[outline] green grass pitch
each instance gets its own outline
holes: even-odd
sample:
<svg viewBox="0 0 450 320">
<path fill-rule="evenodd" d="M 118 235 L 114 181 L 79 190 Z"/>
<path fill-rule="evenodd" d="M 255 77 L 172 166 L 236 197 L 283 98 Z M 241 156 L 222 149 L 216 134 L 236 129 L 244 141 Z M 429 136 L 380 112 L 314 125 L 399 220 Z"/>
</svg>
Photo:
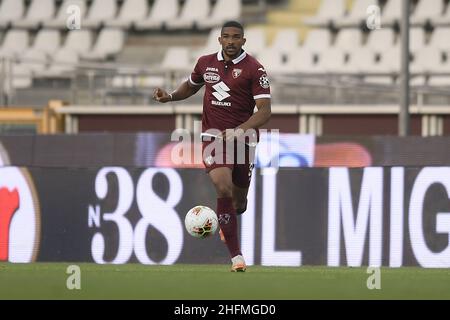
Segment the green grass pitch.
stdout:
<svg viewBox="0 0 450 320">
<path fill-rule="evenodd" d="M 427 299 L 450 299 L 450 269 L 394 268 L 381 268 L 381 289 L 368 290 L 366 283 L 369 276 L 365 268 L 355 268 L 341 267 L 337 268 L 304 266 L 296 268 L 251 266 L 246 273 L 230 273 L 228 265 L 194 265 L 148 266 L 135 264 L 121 265 L 109 265 L 79 264 L 81 272 L 81 290 L 70 290 L 65 286 L 68 278 L 67 267 L 73 263 L 46 263 L 20 264 L 0 263 L 0 299 L 129 299 L 188 300 L 273 299 Z"/>
</svg>

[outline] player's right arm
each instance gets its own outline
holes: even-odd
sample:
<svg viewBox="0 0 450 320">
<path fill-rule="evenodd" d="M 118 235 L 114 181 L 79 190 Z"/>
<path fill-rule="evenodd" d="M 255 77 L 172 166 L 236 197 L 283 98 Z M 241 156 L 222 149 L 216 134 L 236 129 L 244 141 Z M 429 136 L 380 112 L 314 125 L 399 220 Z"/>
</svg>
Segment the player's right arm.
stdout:
<svg viewBox="0 0 450 320">
<path fill-rule="evenodd" d="M 171 101 L 177 101 L 186 99 L 198 92 L 201 86 L 195 86 L 190 84 L 189 80 L 186 80 L 174 91 L 170 94 L 164 90 L 160 88 L 156 88 L 153 95 L 154 100 L 159 102 L 164 103 Z"/>
<path fill-rule="evenodd" d="M 202 69 L 202 58 L 200 58 L 197 63 L 194 69 L 189 78 L 180 85 L 176 90 L 169 94 L 165 90 L 158 88 L 155 89 L 153 96 L 154 99 L 159 102 L 164 103 L 171 101 L 177 101 L 186 99 L 198 92 L 204 84 Z"/>
</svg>

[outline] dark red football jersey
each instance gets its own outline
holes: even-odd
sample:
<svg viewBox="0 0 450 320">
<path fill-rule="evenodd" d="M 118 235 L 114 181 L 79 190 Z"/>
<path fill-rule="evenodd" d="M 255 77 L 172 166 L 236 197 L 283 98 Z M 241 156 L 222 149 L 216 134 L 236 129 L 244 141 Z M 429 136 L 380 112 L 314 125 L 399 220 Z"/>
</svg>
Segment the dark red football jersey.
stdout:
<svg viewBox="0 0 450 320">
<path fill-rule="evenodd" d="M 203 104 L 202 128 L 203 132 L 209 129 L 217 129 L 221 131 L 226 129 L 235 128 L 246 121 L 252 116 L 255 106 L 255 100 L 263 98 L 270 98 L 270 86 L 266 71 L 262 65 L 253 57 L 243 51 L 240 56 L 231 61 L 226 62 L 222 55 L 222 50 L 217 53 L 200 57 L 189 79 L 190 85 L 199 86 L 206 85 Z"/>
</svg>

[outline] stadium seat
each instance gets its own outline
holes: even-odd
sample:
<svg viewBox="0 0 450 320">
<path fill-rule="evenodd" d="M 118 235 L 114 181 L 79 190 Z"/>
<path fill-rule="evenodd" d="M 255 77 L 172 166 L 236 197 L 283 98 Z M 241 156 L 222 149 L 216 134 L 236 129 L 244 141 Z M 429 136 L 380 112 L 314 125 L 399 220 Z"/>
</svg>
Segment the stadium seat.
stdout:
<svg viewBox="0 0 450 320">
<path fill-rule="evenodd" d="M 398 24 L 400 20 L 402 11 L 402 1 L 396 0 L 388 0 L 386 4 L 384 6 L 381 13 L 381 22 L 382 26 L 393 26 L 394 24 Z"/>
<path fill-rule="evenodd" d="M 316 54 L 310 50 L 309 50 L 302 47 L 292 51 L 289 55 L 290 64 L 295 72 L 302 73 L 324 73 L 323 65 L 319 61 Z"/>
<path fill-rule="evenodd" d="M 355 1 L 351 9 L 349 14 L 341 19 L 334 20 L 334 24 L 339 28 L 352 27 L 361 27 L 359 26 L 364 25 L 367 18 L 367 8 L 372 5 L 378 5 L 378 0 L 355 0 Z"/>
<path fill-rule="evenodd" d="M 303 44 L 302 47 L 309 50 L 316 52 L 320 52 L 326 50 L 330 47 L 332 38 L 331 34 L 328 30 L 322 29 L 314 29 L 309 31 Z"/>
<path fill-rule="evenodd" d="M 316 15 L 312 17 L 305 18 L 303 21 L 306 25 L 317 27 L 325 27 L 329 25 L 335 21 L 340 20 L 345 16 L 345 0 L 322 0 L 318 11 Z"/>
<path fill-rule="evenodd" d="M 7 28 L 13 21 L 20 20 L 24 16 L 25 10 L 24 0 L 3 0 L 0 5 L 0 28 Z"/>
<path fill-rule="evenodd" d="M 119 53 L 122 49 L 124 45 L 125 41 L 125 34 L 123 30 L 114 28 L 103 28 L 100 32 L 96 42 L 93 47 L 91 51 L 80 55 L 82 58 L 88 60 L 104 60 Z"/>
<path fill-rule="evenodd" d="M 435 28 L 432 34 L 430 39 L 429 46 L 436 48 L 439 50 L 444 51 L 450 51 L 450 27 L 442 27 L 438 28 Z"/>
<path fill-rule="evenodd" d="M 442 56 L 440 51 L 435 48 L 430 47 L 426 46 L 415 52 L 413 60 L 410 65 L 410 69 L 412 73 L 426 73 L 439 72 L 442 68 Z"/>
<path fill-rule="evenodd" d="M 413 52 L 420 50 L 426 45 L 426 38 L 425 31 L 421 28 L 411 28 L 410 31 L 410 51 Z M 396 45 L 400 45 L 401 40 L 400 42 L 399 40 Z"/>
<path fill-rule="evenodd" d="M 81 23 L 83 23 L 87 10 L 86 0 L 65 0 L 61 6 L 58 11 L 56 18 L 52 20 L 46 21 L 43 23 L 44 27 L 50 28 L 67 29 L 67 19 L 69 18 L 69 14 L 67 11 L 69 7 L 73 5 L 77 6 L 80 10 L 80 15 Z"/>
<path fill-rule="evenodd" d="M 166 52 L 166 53 L 161 64 L 162 69 L 172 71 L 177 71 L 179 70 L 184 71 L 188 71 L 193 67 L 191 63 L 189 52 L 189 48 L 183 47 L 170 47 Z"/>
<path fill-rule="evenodd" d="M 218 0 L 212 11 L 211 15 L 206 18 L 206 19 L 198 21 L 197 26 L 201 29 L 209 29 L 214 27 L 221 26 L 225 21 L 232 20 L 238 20 L 241 15 L 242 7 L 241 0 Z"/>
<path fill-rule="evenodd" d="M 14 65 L 13 68 L 11 81 L 13 89 L 23 89 L 31 87 L 33 78 L 31 70 L 25 66 L 19 65 Z"/>
<path fill-rule="evenodd" d="M 427 22 L 432 24 L 435 19 L 441 17 L 443 12 L 444 6 L 443 0 L 420 0 L 416 7 L 416 8 L 410 19 L 412 25 L 418 26 L 425 25 Z"/>
<path fill-rule="evenodd" d="M 385 29 L 373 30 L 369 32 L 366 44 L 365 46 L 370 49 L 376 52 L 384 52 L 391 48 L 395 43 L 395 34 L 393 29 Z"/>
<path fill-rule="evenodd" d="M 82 22 L 82 26 L 88 28 L 98 28 L 104 23 L 115 18 L 117 11 L 117 0 L 94 0 L 90 8 L 86 18 Z"/>
<path fill-rule="evenodd" d="M 198 59 L 200 56 L 209 54 L 220 51 L 220 45 L 218 41 L 221 32 L 221 28 L 215 28 L 210 31 L 210 32 L 206 42 L 205 46 L 197 50 L 194 50 L 191 57 L 193 61 L 194 60 Z"/>
<path fill-rule="evenodd" d="M 368 47 L 358 47 L 353 50 L 350 56 L 349 61 L 347 65 L 348 72 L 359 73 L 378 73 L 382 72 L 378 63 L 376 59 L 376 53 Z"/>
<path fill-rule="evenodd" d="M 266 36 L 264 30 L 264 29 L 257 27 L 251 27 L 245 30 L 245 37 L 247 40 L 244 46 L 242 47 L 249 53 L 257 57 L 259 53 L 263 51 L 267 47 L 266 42 Z"/>
<path fill-rule="evenodd" d="M 329 73 L 350 73 L 356 70 L 350 70 L 347 65 L 346 58 L 346 52 L 342 49 L 337 47 L 333 47 L 321 53 L 319 57 L 319 62 L 320 68 Z"/>
<path fill-rule="evenodd" d="M 41 72 L 46 68 L 47 58 L 46 54 L 42 51 L 34 49 L 30 49 L 32 50 L 27 50 L 22 56 L 20 59 L 20 62 L 15 65 L 15 67 L 19 66 L 21 68 L 25 68 L 29 70 L 33 73 L 37 73 Z"/>
<path fill-rule="evenodd" d="M 45 29 L 41 29 L 38 33 L 31 48 L 31 50 L 39 51 L 45 54 L 50 55 L 54 54 L 61 46 L 61 35 L 59 30 Z"/>
<path fill-rule="evenodd" d="M 189 29 L 195 26 L 201 21 L 206 19 L 210 11 L 210 4 L 209 0 L 187 0 L 184 5 L 181 11 L 180 16 L 167 22 L 166 27 L 171 30 L 178 29 Z"/>
<path fill-rule="evenodd" d="M 362 32 L 358 29 L 344 29 L 340 31 L 339 32 L 334 43 L 333 47 L 340 49 L 346 51 L 344 52 L 352 51 L 362 46 Z"/>
<path fill-rule="evenodd" d="M 391 75 L 387 75 L 377 76 L 368 74 L 364 77 L 364 81 L 368 83 L 389 85 L 394 83 L 393 75 L 399 72 L 400 68 L 400 52 L 399 47 L 391 47 L 391 48 L 383 52 L 375 54 L 378 56 L 378 61 L 372 65 L 362 65 L 361 70 L 366 73 L 380 73 L 393 74 Z"/>
<path fill-rule="evenodd" d="M 2 45 L 0 49 L 0 56 L 15 56 L 20 54 L 24 51 L 29 47 L 29 36 L 28 31 L 24 30 L 11 29 L 7 32 Z"/>
<path fill-rule="evenodd" d="M 79 56 L 87 53 L 91 51 L 93 40 L 92 32 L 90 30 L 86 30 L 80 29 L 82 30 L 74 30 L 69 32 L 66 38 L 63 46 L 60 50 L 67 50 L 76 52 Z"/>
<path fill-rule="evenodd" d="M 159 29 L 163 27 L 167 22 L 176 19 L 179 9 L 179 5 L 178 0 L 156 0 L 154 4 L 149 13 L 148 17 L 141 21 L 137 21 L 135 24 L 136 30 L 146 30 Z"/>
<path fill-rule="evenodd" d="M 147 0 L 126 0 L 122 6 L 120 11 L 116 19 L 107 22 L 104 24 L 108 27 L 117 27 L 127 29 L 131 27 L 134 22 L 142 20 L 147 16 L 148 10 L 148 5 Z"/>
<path fill-rule="evenodd" d="M 73 72 L 77 67 L 78 61 L 79 63 L 79 58 L 76 52 L 71 50 L 59 50 L 55 55 L 49 68 L 38 73 L 36 73 L 36 77 L 45 77 L 52 78 L 67 77 L 71 75 L 67 73 Z"/>
<path fill-rule="evenodd" d="M 274 48 L 270 48 L 261 52 L 258 58 L 260 62 L 268 72 L 271 75 L 287 74 L 295 72 L 295 70 L 289 58 L 290 58 L 289 54 L 285 54 L 278 50 Z"/>
<path fill-rule="evenodd" d="M 445 12 L 440 16 L 433 19 L 432 23 L 435 26 L 450 26 L 450 4 L 448 5 L 447 6 Z"/>
<path fill-rule="evenodd" d="M 27 12 L 26 16 L 24 18 L 17 20 L 13 22 L 13 26 L 17 28 L 36 29 L 45 21 L 53 19 L 55 12 L 55 5 L 54 0 L 33 0 L 30 5 Z"/>
<path fill-rule="evenodd" d="M 269 49 L 271 50 L 278 51 L 284 53 L 288 53 L 288 52 L 297 48 L 300 46 L 299 39 L 299 34 L 297 29 L 291 28 L 283 28 L 277 32 Z"/>
</svg>

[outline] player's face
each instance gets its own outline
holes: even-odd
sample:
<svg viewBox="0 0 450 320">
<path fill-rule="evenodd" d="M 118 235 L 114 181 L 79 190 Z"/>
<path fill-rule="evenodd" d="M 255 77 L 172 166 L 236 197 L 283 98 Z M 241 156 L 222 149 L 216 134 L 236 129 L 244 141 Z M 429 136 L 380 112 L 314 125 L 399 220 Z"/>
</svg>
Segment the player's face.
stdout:
<svg viewBox="0 0 450 320">
<path fill-rule="evenodd" d="M 245 44 L 246 40 L 241 29 L 234 27 L 227 27 L 222 29 L 221 37 L 219 37 L 219 43 L 221 44 L 224 54 L 230 58 L 236 58 L 240 53 L 242 46 Z"/>
</svg>

